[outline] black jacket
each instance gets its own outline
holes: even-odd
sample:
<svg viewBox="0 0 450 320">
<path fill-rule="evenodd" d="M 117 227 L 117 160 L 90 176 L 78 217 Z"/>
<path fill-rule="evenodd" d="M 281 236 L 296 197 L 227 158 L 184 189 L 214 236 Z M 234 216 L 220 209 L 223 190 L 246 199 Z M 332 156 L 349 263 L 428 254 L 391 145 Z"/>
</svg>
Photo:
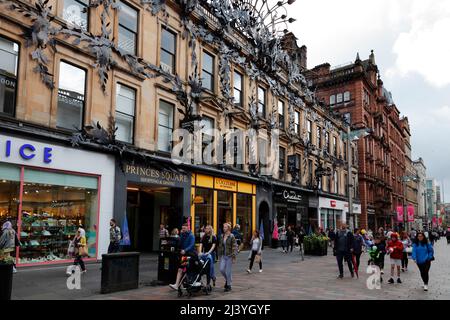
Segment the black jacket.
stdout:
<svg viewBox="0 0 450 320">
<path fill-rule="evenodd" d="M 346 241 L 346 245 L 344 253 L 350 254 L 348 253 L 352 252 L 349 250 L 353 248 L 354 238 L 353 234 L 349 231 L 347 229 L 346 233 L 346 237 L 347 237 Z M 342 252 L 343 251 L 338 250 L 338 245 L 340 237 L 340 229 L 337 233 L 336 231 L 336 237 L 334 241 L 334 250 Z"/>
</svg>

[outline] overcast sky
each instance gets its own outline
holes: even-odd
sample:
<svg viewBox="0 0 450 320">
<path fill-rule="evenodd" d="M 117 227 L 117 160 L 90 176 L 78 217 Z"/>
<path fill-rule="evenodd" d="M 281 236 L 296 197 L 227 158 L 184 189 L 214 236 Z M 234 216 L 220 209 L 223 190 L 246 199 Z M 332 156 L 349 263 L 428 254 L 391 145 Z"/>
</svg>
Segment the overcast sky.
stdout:
<svg viewBox="0 0 450 320">
<path fill-rule="evenodd" d="M 413 159 L 423 158 L 427 167 L 427 174 L 440 182 L 445 182 L 445 200 L 450 203 L 450 0 L 298 0 L 289 7 L 289 15 L 298 20 L 289 27 L 297 36 L 299 45 L 305 44 L 308 48 L 308 68 L 327 62 L 334 66 L 354 61 L 358 51 L 363 61 L 370 55 L 370 50 L 374 49 L 376 61 L 386 88 L 392 92 L 394 100 L 401 113 L 409 118 L 412 134 Z"/>
</svg>

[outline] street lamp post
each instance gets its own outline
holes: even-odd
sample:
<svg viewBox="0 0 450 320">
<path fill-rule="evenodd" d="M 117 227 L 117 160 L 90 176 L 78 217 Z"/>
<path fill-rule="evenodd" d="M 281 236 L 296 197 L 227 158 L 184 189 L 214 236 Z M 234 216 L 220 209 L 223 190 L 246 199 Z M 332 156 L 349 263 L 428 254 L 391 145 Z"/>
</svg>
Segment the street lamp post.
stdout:
<svg viewBox="0 0 450 320">
<path fill-rule="evenodd" d="M 359 130 L 351 131 L 351 126 L 348 124 L 346 133 L 341 133 L 341 139 L 347 141 L 347 168 L 348 200 L 348 206 L 349 206 L 348 210 L 349 220 L 353 214 L 353 199 L 352 192 L 354 187 L 352 183 L 352 171 L 353 173 L 352 167 L 353 165 L 352 160 L 353 156 L 351 153 L 351 142 L 365 137 L 370 134 L 369 129 L 365 128 Z"/>
</svg>

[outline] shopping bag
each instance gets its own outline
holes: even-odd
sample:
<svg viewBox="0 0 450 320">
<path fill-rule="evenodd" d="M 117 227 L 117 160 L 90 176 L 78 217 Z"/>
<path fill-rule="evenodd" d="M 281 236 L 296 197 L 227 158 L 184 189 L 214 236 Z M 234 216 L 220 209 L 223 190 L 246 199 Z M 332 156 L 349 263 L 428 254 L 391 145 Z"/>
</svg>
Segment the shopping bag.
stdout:
<svg viewBox="0 0 450 320">
<path fill-rule="evenodd" d="M 74 241 L 70 241 L 69 244 L 67 255 L 72 258 L 73 257 L 75 256 L 75 246 Z"/>
<path fill-rule="evenodd" d="M 259 254 L 258 253 L 255 257 L 254 261 L 256 264 L 260 263 L 261 259 L 261 255 Z"/>
</svg>

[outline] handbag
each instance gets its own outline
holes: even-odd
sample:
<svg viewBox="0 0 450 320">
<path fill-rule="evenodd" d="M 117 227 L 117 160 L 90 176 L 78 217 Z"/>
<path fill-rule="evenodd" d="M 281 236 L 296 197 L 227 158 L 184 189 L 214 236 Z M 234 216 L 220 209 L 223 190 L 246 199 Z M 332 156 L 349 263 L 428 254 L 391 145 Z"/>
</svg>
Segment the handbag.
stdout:
<svg viewBox="0 0 450 320">
<path fill-rule="evenodd" d="M 433 254 L 432 258 L 431 258 L 427 261 L 431 261 L 429 262 L 434 261 L 435 261 L 435 258 Z M 427 247 L 427 252 L 429 252 L 429 243 Z"/>
<path fill-rule="evenodd" d="M 411 254 L 413 249 L 412 247 L 407 247 L 405 250 L 406 253 Z"/>
<path fill-rule="evenodd" d="M 257 264 L 261 262 L 261 254 L 256 254 L 258 255 L 255 255 L 254 263 L 258 263 Z"/>
</svg>

